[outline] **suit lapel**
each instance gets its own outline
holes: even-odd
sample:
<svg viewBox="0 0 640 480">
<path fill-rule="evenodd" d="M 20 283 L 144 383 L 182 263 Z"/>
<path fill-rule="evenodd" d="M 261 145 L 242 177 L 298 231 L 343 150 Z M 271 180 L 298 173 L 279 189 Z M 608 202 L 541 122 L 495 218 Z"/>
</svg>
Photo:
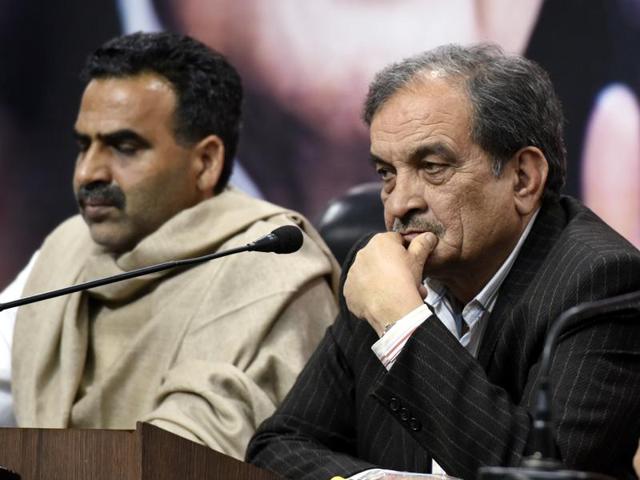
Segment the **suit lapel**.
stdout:
<svg viewBox="0 0 640 480">
<path fill-rule="evenodd" d="M 511 270 L 500 288 L 496 304 L 488 320 L 478 352 L 478 359 L 484 370 L 487 371 L 498 340 L 505 324 L 517 310 L 517 305 L 524 301 L 535 302 L 536 298 L 526 298 L 526 291 L 540 271 L 550 250 L 549 245 L 555 244 L 567 221 L 565 212 L 558 202 L 544 204 Z"/>
</svg>

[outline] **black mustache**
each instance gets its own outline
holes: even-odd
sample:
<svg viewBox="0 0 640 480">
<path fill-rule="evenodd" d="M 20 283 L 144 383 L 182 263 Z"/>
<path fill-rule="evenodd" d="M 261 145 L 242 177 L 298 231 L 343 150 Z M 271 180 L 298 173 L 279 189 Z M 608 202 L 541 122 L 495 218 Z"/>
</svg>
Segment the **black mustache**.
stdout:
<svg viewBox="0 0 640 480">
<path fill-rule="evenodd" d="M 120 209 L 124 209 L 126 202 L 126 198 L 124 193 L 117 185 L 100 182 L 95 182 L 86 185 L 82 185 L 78 190 L 76 197 L 78 203 L 80 207 L 84 207 L 88 203 L 96 203 L 113 206 Z"/>
</svg>

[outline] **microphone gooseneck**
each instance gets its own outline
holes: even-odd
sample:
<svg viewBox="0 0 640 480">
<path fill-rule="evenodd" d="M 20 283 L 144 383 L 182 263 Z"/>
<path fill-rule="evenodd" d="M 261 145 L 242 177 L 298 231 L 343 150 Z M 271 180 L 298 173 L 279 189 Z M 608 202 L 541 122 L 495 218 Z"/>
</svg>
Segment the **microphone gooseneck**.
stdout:
<svg viewBox="0 0 640 480">
<path fill-rule="evenodd" d="M 0 303 L 0 311 L 60 296 L 101 286 L 148 274 L 179 267 L 190 266 L 237 253 L 251 251 L 282 253 L 292 253 L 300 249 L 303 242 L 303 236 L 299 228 L 292 226 L 283 226 L 274 230 L 269 234 L 247 245 L 205 255 L 199 257 L 170 261 L 133 270 L 116 275 L 86 282 L 56 290 L 34 295 L 5 303 Z"/>
</svg>

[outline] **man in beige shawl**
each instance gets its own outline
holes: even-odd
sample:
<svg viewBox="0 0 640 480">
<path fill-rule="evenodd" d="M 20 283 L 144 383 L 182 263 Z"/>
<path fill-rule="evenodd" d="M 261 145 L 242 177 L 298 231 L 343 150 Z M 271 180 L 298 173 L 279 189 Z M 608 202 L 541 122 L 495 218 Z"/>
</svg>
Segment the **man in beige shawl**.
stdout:
<svg viewBox="0 0 640 480">
<path fill-rule="evenodd" d="M 324 244 L 303 217 L 296 213 L 247 196 L 227 186 L 237 142 L 242 94 L 239 76 L 223 57 L 187 36 L 140 33 L 113 39 L 91 55 L 85 68 L 86 84 L 74 130 L 79 149 L 73 183 L 81 215 L 67 220 L 47 238 L 30 268 L 22 295 L 28 295 L 153 264 L 241 246 L 284 224 L 296 224 L 305 231 L 303 248 L 294 254 L 243 253 L 188 269 L 158 273 L 18 308 L 12 348 L 12 395 L 18 426 L 132 429 L 141 419 L 241 459 L 255 427 L 278 406 L 336 312 L 333 293 L 338 268 Z"/>
</svg>

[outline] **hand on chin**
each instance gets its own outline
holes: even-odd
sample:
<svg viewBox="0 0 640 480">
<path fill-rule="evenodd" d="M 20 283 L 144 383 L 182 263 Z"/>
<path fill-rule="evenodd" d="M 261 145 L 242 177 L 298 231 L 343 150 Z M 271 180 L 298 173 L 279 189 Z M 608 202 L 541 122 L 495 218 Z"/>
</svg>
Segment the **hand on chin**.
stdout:
<svg viewBox="0 0 640 480">
<path fill-rule="evenodd" d="M 426 293 L 422 287 L 422 273 L 430 255 L 437 243 L 437 237 L 432 233 L 426 233 L 414 236 L 407 247 L 404 246 L 405 238 L 399 233 L 388 232 L 375 235 L 364 248 L 359 251 L 348 273 L 344 288 L 345 299 L 350 310 L 355 316 L 366 320 L 379 335 L 383 333 L 385 326 L 395 322 L 420 305 Z"/>
</svg>

